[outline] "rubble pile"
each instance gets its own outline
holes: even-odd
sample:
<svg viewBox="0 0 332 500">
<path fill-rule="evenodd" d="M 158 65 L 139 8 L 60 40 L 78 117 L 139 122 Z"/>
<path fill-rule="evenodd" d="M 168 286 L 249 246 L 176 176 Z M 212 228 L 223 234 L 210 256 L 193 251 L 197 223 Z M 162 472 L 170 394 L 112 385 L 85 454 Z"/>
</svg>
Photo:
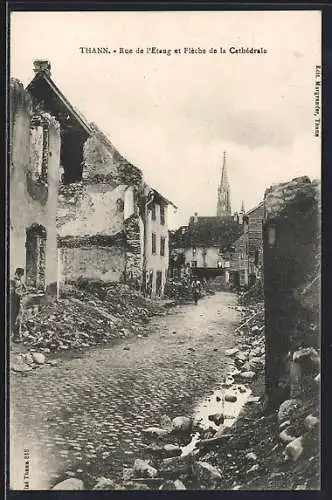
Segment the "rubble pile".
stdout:
<svg viewBox="0 0 332 500">
<path fill-rule="evenodd" d="M 38 312 L 33 314 L 29 310 L 23 315 L 22 328 L 23 341 L 31 347 L 47 349 L 54 351 L 85 347 L 109 341 L 113 339 L 128 337 L 135 334 L 145 335 L 144 326 L 152 315 L 164 314 L 164 310 L 161 304 L 146 298 L 126 285 L 112 283 L 108 284 L 96 281 L 83 280 L 73 285 L 68 287 L 59 300 L 41 307 Z"/>
</svg>

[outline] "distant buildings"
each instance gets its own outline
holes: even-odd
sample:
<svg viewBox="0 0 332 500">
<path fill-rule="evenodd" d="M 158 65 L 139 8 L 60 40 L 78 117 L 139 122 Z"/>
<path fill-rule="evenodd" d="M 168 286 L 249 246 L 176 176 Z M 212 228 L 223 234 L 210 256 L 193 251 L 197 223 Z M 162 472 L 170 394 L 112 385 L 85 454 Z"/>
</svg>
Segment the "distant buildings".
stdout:
<svg viewBox="0 0 332 500">
<path fill-rule="evenodd" d="M 27 277 L 32 284 L 54 282 L 60 287 L 64 283 L 74 281 L 81 277 L 109 281 L 123 281 L 153 295 L 163 294 L 168 265 L 168 245 L 167 210 L 171 202 L 145 183 L 141 170 L 127 161 L 95 124 L 88 122 L 70 103 L 51 79 L 51 66 L 49 61 L 37 60 L 34 65 L 35 76 L 26 89 L 20 88 L 24 103 L 23 113 L 20 93 L 13 94 L 13 104 L 12 165 L 16 165 L 11 176 L 12 193 L 11 204 L 12 240 L 15 244 L 11 258 L 11 266 L 27 268 Z M 25 250 L 26 228 L 29 224 L 37 234 L 30 245 L 41 249 L 33 257 L 37 263 L 30 264 L 30 252 L 23 258 Z M 45 276 L 36 280 L 32 279 L 32 275 L 39 275 L 35 268 L 44 268 L 45 253 L 47 262 Z M 22 214 L 22 200 L 27 208 Z"/>
<path fill-rule="evenodd" d="M 232 285 L 236 287 L 247 286 L 249 281 L 249 251 L 248 218 L 244 212 L 243 205 L 240 213 L 231 214 L 230 190 L 227 173 L 226 157 L 224 153 L 221 179 L 217 194 L 217 216 L 213 217 L 208 216 L 202 217 L 196 213 L 190 220 L 187 226 L 183 226 L 171 233 L 170 274 L 171 278 L 179 278 L 187 274 L 187 276 L 204 278 L 208 280 L 219 280 L 221 285 Z"/>
</svg>

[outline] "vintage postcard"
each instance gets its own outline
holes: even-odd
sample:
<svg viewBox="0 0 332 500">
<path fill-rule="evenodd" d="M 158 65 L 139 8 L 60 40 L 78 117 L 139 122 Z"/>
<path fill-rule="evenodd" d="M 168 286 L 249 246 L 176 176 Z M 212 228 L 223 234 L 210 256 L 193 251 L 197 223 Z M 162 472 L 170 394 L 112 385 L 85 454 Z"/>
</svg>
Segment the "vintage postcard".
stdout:
<svg viewBox="0 0 332 500">
<path fill-rule="evenodd" d="M 8 325 L 9 361 L 9 490 L 320 490 L 320 263 L 321 81 L 321 12 L 301 11 L 55 12 L 11 12 L 8 92 L 9 148 L 9 304 Z"/>
</svg>

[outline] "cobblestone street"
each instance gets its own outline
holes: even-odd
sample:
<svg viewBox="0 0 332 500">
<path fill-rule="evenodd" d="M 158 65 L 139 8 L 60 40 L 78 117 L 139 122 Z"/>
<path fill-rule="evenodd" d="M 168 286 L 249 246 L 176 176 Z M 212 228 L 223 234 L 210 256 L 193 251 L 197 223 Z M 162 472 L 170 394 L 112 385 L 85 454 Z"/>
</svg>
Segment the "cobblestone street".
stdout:
<svg viewBox="0 0 332 500">
<path fill-rule="evenodd" d="M 23 489 L 24 449 L 30 450 L 30 489 L 48 489 L 60 479 L 73 475 L 88 474 L 113 478 L 121 476 L 123 464 L 130 465 L 142 452 L 141 429 L 158 423 L 161 415 L 166 414 L 172 418 L 178 415 L 190 415 L 194 407 L 221 382 L 231 362 L 223 353 L 234 346 L 233 330 L 240 319 L 239 312 L 227 306 L 236 306 L 236 296 L 229 293 L 218 293 L 201 299 L 197 306 L 191 304 L 174 308 L 164 316 L 154 317 L 147 327 L 148 336 L 123 340 L 113 345 L 91 349 L 82 354 L 63 355 L 57 366 L 45 365 L 41 368 L 25 375 L 11 373 L 11 488 Z"/>
</svg>

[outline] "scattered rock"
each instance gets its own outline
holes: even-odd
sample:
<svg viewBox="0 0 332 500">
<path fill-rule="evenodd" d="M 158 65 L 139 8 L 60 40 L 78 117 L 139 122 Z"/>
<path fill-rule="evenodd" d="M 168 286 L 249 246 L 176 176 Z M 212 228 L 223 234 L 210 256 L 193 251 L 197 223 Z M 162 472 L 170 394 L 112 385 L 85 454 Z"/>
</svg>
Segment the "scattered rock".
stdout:
<svg viewBox="0 0 332 500">
<path fill-rule="evenodd" d="M 31 355 L 34 362 L 41 365 L 45 363 L 45 355 L 39 352 L 33 352 Z"/>
<path fill-rule="evenodd" d="M 286 420 L 291 419 L 296 415 L 301 408 L 303 403 L 299 400 L 295 399 L 290 399 L 285 401 L 280 405 L 277 416 L 278 422 L 281 423 Z"/>
<path fill-rule="evenodd" d="M 200 483 L 208 488 L 212 489 L 217 487 L 220 482 L 222 477 L 218 469 L 210 464 L 202 461 L 199 461 L 194 464 L 194 472 L 197 478 Z"/>
<path fill-rule="evenodd" d="M 160 420 L 160 424 L 161 428 L 169 430 L 173 429 L 172 428 L 172 420 L 167 415 L 163 415 Z"/>
<path fill-rule="evenodd" d="M 145 436 L 152 438 L 164 438 L 169 436 L 170 432 L 169 430 L 160 428 L 158 427 L 148 427 L 150 428 L 143 429 L 142 432 Z"/>
<path fill-rule="evenodd" d="M 248 380 L 252 380 L 255 376 L 255 373 L 252 371 L 244 371 L 246 372 L 242 372 L 240 376 L 244 379 Z"/>
<path fill-rule="evenodd" d="M 248 400 L 246 401 L 250 404 L 254 403 L 258 403 L 260 401 L 260 397 L 256 396 L 258 397 L 253 396 L 249 396 Z"/>
<path fill-rule="evenodd" d="M 321 378 L 320 373 L 314 378 L 315 382 L 320 383 Z"/>
<path fill-rule="evenodd" d="M 164 459 L 162 463 L 159 468 L 159 474 L 164 477 L 171 477 L 176 478 L 184 474 L 185 475 L 191 472 L 194 461 L 194 458 L 192 454 L 188 454 L 188 455 L 171 458 Z"/>
<path fill-rule="evenodd" d="M 216 413 L 208 416 L 208 419 L 213 422 L 218 426 L 224 423 L 225 417 L 224 419 L 224 414 L 220 413 Z"/>
<path fill-rule="evenodd" d="M 279 429 L 282 430 L 286 428 L 286 427 L 290 426 L 291 422 L 290 420 L 287 420 L 283 421 L 281 424 L 280 422 Z"/>
<path fill-rule="evenodd" d="M 293 461 L 297 461 L 300 456 L 302 455 L 303 451 L 303 438 L 302 436 L 295 439 L 286 446 L 285 450 L 285 454 L 289 459 Z"/>
<path fill-rule="evenodd" d="M 186 488 L 182 482 L 183 481 L 177 480 L 174 481 L 168 480 L 159 487 L 159 490 L 186 490 Z"/>
<path fill-rule="evenodd" d="M 237 401 L 237 397 L 234 393 L 227 391 L 226 390 L 224 397 L 225 401 L 230 402 L 235 402 Z"/>
<path fill-rule="evenodd" d="M 21 363 L 12 363 L 11 366 L 11 370 L 15 372 L 27 372 L 32 371 L 32 367 L 28 365 Z"/>
<path fill-rule="evenodd" d="M 130 347 L 129 346 L 125 346 L 124 345 L 123 350 L 129 351 L 130 349 Z"/>
<path fill-rule="evenodd" d="M 172 422 L 173 431 L 179 433 L 187 433 L 191 431 L 192 425 L 192 419 L 184 416 L 178 416 L 173 419 Z"/>
<path fill-rule="evenodd" d="M 245 458 L 250 461 L 256 461 L 257 459 L 257 455 L 255 453 L 251 452 L 250 452 L 246 454 Z"/>
<path fill-rule="evenodd" d="M 123 487 L 118 485 L 113 481 L 110 479 L 103 477 L 101 477 L 97 479 L 97 482 L 93 488 L 93 490 L 122 490 L 125 488 Z"/>
<path fill-rule="evenodd" d="M 296 439 L 295 437 L 288 434 L 287 430 L 283 430 L 279 435 L 279 439 L 283 444 L 289 443 L 295 440 Z"/>
<path fill-rule="evenodd" d="M 259 465 L 257 464 L 253 465 L 250 469 L 247 470 L 247 474 L 248 474 L 255 471 L 259 469 Z"/>
<path fill-rule="evenodd" d="M 180 456 L 182 452 L 181 448 L 178 446 L 171 444 L 166 444 L 163 448 L 163 453 L 165 457 L 173 457 Z"/>
<path fill-rule="evenodd" d="M 319 420 L 318 418 L 310 414 L 310 415 L 307 416 L 304 421 L 304 425 L 307 430 L 310 430 L 317 426 L 318 426 Z"/>
<path fill-rule="evenodd" d="M 231 348 L 233 349 L 228 349 L 225 351 L 225 355 L 228 356 L 232 356 L 240 351 L 239 350 L 238 348 Z"/>
<path fill-rule="evenodd" d="M 84 485 L 83 481 L 77 478 L 69 478 L 55 485 L 52 489 L 53 490 L 64 490 L 62 491 L 71 490 L 84 490 Z"/>
<path fill-rule="evenodd" d="M 134 467 L 133 467 L 135 475 L 138 477 L 153 478 L 157 476 L 158 471 L 147 462 L 143 460 L 139 459 L 136 459 L 134 463 Z"/>
</svg>

